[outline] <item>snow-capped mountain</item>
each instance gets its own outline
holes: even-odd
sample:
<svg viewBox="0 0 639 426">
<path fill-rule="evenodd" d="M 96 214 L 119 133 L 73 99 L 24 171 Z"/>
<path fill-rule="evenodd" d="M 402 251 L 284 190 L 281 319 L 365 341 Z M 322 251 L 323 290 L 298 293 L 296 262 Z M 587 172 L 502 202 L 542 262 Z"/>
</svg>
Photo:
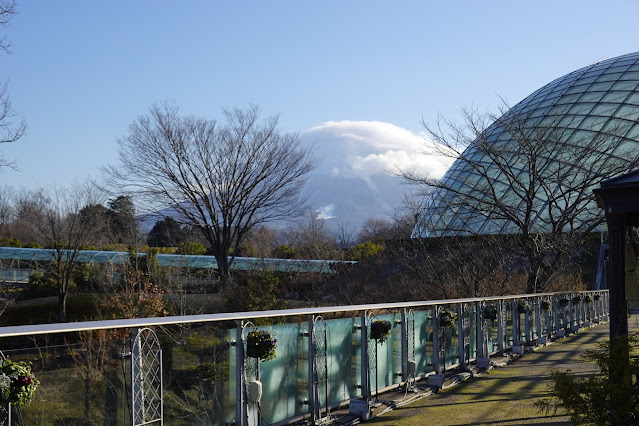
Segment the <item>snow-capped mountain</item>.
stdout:
<svg viewBox="0 0 639 426">
<path fill-rule="evenodd" d="M 362 121 L 340 121 L 323 123 L 308 130 L 302 136 L 304 143 L 313 145 L 319 163 L 317 168 L 307 184 L 306 193 L 309 197 L 309 203 L 321 219 L 333 219 L 353 226 L 357 228 L 368 218 L 388 218 L 394 210 L 401 206 L 403 195 L 409 188 L 393 172 L 400 170 L 417 169 L 434 177 L 441 177 L 452 162 L 448 159 L 431 154 L 424 154 L 425 149 L 434 153 L 432 142 L 427 141 L 422 134 L 418 135 L 389 123 Z"/>
</svg>

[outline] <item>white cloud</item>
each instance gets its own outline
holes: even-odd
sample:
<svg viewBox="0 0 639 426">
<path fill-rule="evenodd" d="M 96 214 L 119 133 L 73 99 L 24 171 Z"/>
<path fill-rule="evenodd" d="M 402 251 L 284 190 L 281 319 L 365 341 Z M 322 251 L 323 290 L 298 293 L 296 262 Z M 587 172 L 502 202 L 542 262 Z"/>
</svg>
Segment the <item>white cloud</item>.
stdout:
<svg viewBox="0 0 639 426">
<path fill-rule="evenodd" d="M 368 178 L 376 174 L 400 169 L 405 170 L 415 169 L 434 178 L 441 178 L 452 162 L 450 159 L 435 155 L 435 143 L 426 139 L 424 134 L 417 134 L 389 123 L 373 121 L 330 121 L 311 128 L 302 135 L 305 140 L 314 144 L 320 164 L 318 171 L 333 175 Z M 426 150 L 431 154 L 426 154 Z"/>
<path fill-rule="evenodd" d="M 323 206 L 316 210 L 318 219 L 330 219 L 335 217 L 334 214 L 335 204 L 331 203 L 331 204 L 324 206 Z"/>
</svg>

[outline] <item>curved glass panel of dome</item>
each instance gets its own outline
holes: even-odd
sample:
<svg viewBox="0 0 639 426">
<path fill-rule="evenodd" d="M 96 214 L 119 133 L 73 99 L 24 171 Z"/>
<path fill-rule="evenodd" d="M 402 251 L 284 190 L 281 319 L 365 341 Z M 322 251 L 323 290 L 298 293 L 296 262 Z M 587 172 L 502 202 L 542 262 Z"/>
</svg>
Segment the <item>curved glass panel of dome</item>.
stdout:
<svg viewBox="0 0 639 426">
<path fill-rule="evenodd" d="M 533 194 L 534 205 L 529 227 L 537 232 L 546 232 L 558 224 L 553 222 L 553 211 L 571 208 L 571 199 L 561 200 L 566 188 L 584 181 L 586 174 L 599 173 L 602 179 L 613 177 L 608 173 L 616 163 L 615 174 L 620 174 L 619 164 L 623 162 L 624 172 L 638 168 L 633 159 L 639 151 L 639 51 L 618 57 L 601 61 L 570 73 L 549 83 L 521 101 L 485 130 L 480 141 L 474 141 L 453 164 L 441 181 L 443 187 L 433 191 L 426 203 L 420 222 L 413 231 L 413 237 L 427 237 L 456 235 L 517 233 L 519 228 L 513 224 L 521 213 L 519 209 L 525 201 L 524 187 L 529 183 L 530 165 L 517 153 L 518 143 L 515 139 L 523 135 L 540 143 L 534 171 L 543 174 L 546 183 L 543 189 Z M 591 196 L 592 187 L 587 187 L 588 201 L 581 205 L 582 212 L 573 228 L 582 229 L 601 213 Z M 506 207 L 500 211 L 485 206 L 484 195 Z M 474 169 L 480 164 L 483 170 L 478 174 Z"/>
</svg>

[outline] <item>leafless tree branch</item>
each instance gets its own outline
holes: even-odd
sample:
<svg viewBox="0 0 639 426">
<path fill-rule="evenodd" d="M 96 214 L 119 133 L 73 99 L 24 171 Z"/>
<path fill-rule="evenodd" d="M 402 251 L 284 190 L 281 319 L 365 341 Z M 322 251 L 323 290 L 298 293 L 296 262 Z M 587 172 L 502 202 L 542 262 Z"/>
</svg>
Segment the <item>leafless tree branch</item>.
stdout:
<svg viewBox="0 0 639 426">
<path fill-rule="evenodd" d="M 629 149 L 635 142 L 624 139 L 629 123 L 620 119 L 612 119 L 603 127 L 596 117 L 579 117 L 559 112 L 551 116 L 540 116 L 513 110 L 504 102 L 498 114 L 483 113 L 473 109 L 462 110 L 463 123 L 459 125 L 440 117 L 434 126 L 424 125 L 431 139 L 440 146 L 439 153 L 456 160 L 444 179 L 437 180 L 412 172 L 402 173 L 406 181 L 419 184 L 433 195 L 426 215 L 448 218 L 442 221 L 422 224 L 430 235 L 472 235 L 481 231 L 475 224 L 494 223 L 493 231 L 518 235 L 517 250 L 529 264 L 527 292 L 542 290 L 559 266 L 573 254 L 585 236 L 604 222 L 603 214 L 596 205 L 592 191 L 604 179 L 632 170 L 639 165 L 639 151 Z M 501 132 L 491 131 L 500 127 Z M 618 155 L 621 150 L 627 154 Z"/>
<path fill-rule="evenodd" d="M 261 120 L 259 107 L 252 106 L 245 110 L 236 108 L 224 110 L 225 122 L 220 124 L 212 120 L 190 116 L 182 116 L 173 102 L 163 102 L 152 106 L 148 114 L 140 117 L 130 125 L 128 134 L 118 140 L 120 165 L 107 170 L 112 184 L 137 195 L 149 210 L 170 207 L 176 214 L 177 220 L 200 229 L 213 249 L 224 285 L 234 255 L 244 237 L 252 228 L 265 223 L 297 216 L 303 212 L 304 201 L 301 197 L 301 190 L 308 174 L 316 166 L 310 149 L 302 147 L 296 134 L 283 133 L 278 127 L 277 116 Z"/>
<path fill-rule="evenodd" d="M 16 141 L 26 133 L 26 121 L 17 115 L 13 109 L 7 88 L 6 81 L 0 88 L 0 143 L 8 143 Z M 0 0 L 0 26 L 6 27 L 17 12 L 15 0 Z M 6 158 L 0 153 L 0 170 L 6 167 L 16 169 L 15 162 Z M 10 43 L 5 36 L 0 38 L 0 49 L 6 53 L 10 53 Z"/>
</svg>

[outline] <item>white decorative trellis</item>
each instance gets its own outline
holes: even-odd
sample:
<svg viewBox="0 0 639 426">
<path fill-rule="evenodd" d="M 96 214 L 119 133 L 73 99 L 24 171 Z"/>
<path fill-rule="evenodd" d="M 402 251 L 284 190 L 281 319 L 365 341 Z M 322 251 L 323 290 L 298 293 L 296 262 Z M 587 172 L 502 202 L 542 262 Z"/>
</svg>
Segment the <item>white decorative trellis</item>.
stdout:
<svg viewBox="0 0 639 426">
<path fill-rule="evenodd" d="M 330 411 L 329 381 L 328 362 L 328 331 L 326 321 L 320 316 L 316 316 L 313 321 L 313 351 L 314 355 L 313 364 L 313 391 L 316 396 L 315 400 L 317 402 L 314 415 L 315 419 L 315 424 L 327 424 L 331 422 Z M 325 409 L 323 416 L 320 395 L 324 398 Z"/>
<path fill-rule="evenodd" d="M 159 341 L 154 331 L 148 328 L 143 328 L 136 331 L 132 340 L 131 357 L 131 413 L 133 426 L 146 425 L 163 425 L 163 394 L 162 371 L 162 353 Z"/>
</svg>

